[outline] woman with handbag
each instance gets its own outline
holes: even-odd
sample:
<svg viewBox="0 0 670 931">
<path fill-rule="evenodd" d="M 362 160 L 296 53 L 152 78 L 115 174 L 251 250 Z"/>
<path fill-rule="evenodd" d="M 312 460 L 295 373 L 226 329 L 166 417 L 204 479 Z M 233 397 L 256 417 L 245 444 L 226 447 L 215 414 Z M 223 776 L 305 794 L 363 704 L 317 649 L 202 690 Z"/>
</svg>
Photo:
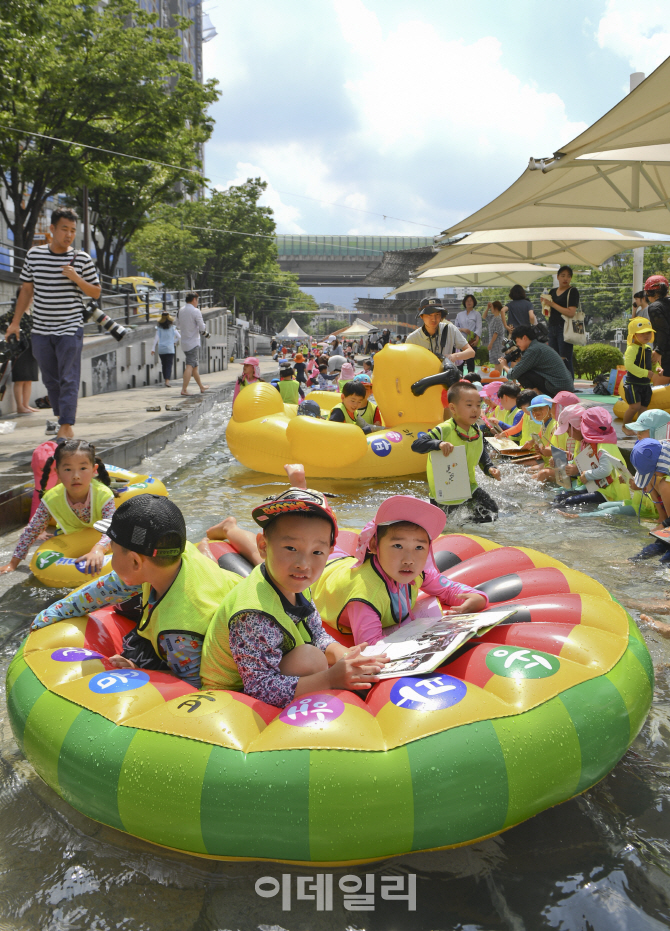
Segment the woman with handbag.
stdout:
<svg viewBox="0 0 670 931">
<path fill-rule="evenodd" d="M 548 296 L 541 295 L 544 315 L 548 316 L 549 346 L 560 354 L 570 372 L 574 378 L 573 355 L 573 343 L 565 341 L 566 320 L 574 317 L 579 310 L 580 296 L 577 288 L 571 286 L 573 271 L 571 267 L 564 265 L 557 272 L 558 288 L 552 288 Z"/>
</svg>

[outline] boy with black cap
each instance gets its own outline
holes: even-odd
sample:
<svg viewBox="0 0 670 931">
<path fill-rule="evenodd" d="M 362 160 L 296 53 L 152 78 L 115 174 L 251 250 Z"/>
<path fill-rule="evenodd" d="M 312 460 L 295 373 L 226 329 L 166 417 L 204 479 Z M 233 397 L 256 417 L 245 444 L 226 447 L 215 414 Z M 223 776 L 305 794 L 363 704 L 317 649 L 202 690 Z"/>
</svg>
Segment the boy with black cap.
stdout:
<svg viewBox="0 0 670 931">
<path fill-rule="evenodd" d="M 422 326 L 408 335 L 405 342 L 422 346 L 442 359 L 447 359 L 455 363 L 474 357 L 475 351 L 458 328 L 445 319 L 446 312 L 439 298 L 425 298 L 420 304 L 418 315 L 422 322 Z"/>
<path fill-rule="evenodd" d="M 292 487 L 275 499 L 264 502 L 252 511 L 252 517 L 263 530 L 257 537 L 258 550 L 265 563 L 257 566 L 225 599 L 208 629 L 203 648 L 201 675 L 204 688 L 238 690 L 277 707 L 285 707 L 301 695 L 331 689 L 368 689 L 377 679 L 377 674 L 387 661 L 384 656 L 364 657 L 360 655 L 367 643 L 347 650 L 324 631 L 319 614 L 311 600 L 310 588 L 320 577 L 337 538 L 337 521 L 324 496 L 312 490 Z"/>
<path fill-rule="evenodd" d="M 165 497 L 144 494 L 129 499 L 118 508 L 107 531 L 112 547 L 112 572 L 82 587 L 37 615 L 31 628 L 36 629 L 60 620 L 85 614 L 104 605 L 129 603 L 122 612 L 137 622 L 137 627 L 124 637 L 122 653 L 109 658 L 114 666 L 166 670 L 200 688 L 200 661 L 205 634 L 215 612 L 225 597 L 242 578 L 221 568 L 186 540 L 186 526 L 180 509 Z"/>
</svg>

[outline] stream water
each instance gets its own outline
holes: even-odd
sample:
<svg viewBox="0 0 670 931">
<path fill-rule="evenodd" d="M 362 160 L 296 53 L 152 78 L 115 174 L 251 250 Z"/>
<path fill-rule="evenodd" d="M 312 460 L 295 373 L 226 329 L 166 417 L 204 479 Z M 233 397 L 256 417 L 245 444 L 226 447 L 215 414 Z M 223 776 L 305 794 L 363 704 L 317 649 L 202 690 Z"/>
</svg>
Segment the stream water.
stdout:
<svg viewBox="0 0 670 931">
<path fill-rule="evenodd" d="M 152 846 L 80 816 L 42 783 L 17 749 L 10 730 L 3 696 L 0 706 L 0 931 L 112 931 L 405 931 L 536 931 L 660 931 L 670 926 L 670 643 L 649 627 L 641 627 L 657 668 L 654 704 L 644 728 L 622 761 L 594 789 L 493 839 L 457 850 L 410 855 L 376 864 L 331 870 L 334 880 L 333 911 L 316 912 L 316 901 L 295 901 L 296 878 L 325 870 L 268 863 L 211 861 L 182 855 Z M 502 506 L 498 523 L 481 528 L 450 519 L 450 527 L 483 534 L 500 543 L 537 547 L 601 581 L 635 615 L 662 598 L 669 579 L 656 561 L 633 565 L 626 559 L 649 541 L 647 530 L 630 518 L 593 518 L 569 521 L 547 508 L 552 493 L 533 484 L 517 467 L 504 465 L 502 483 L 482 482 Z M 189 538 L 197 542 L 211 523 L 230 512 L 251 530 L 250 507 L 282 484 L 278 478 L 247 471 L 232 460 L 223 439 L 230 403 L 217 406 L 197 428 L 142 465 L 167 478 L 170 495 L 186 514 Z M 397 493 L 426 494 L 423 480 L 412 479 L 381 482 L 314 481 L 316 488 L 338 495 L 334 502 L 342 526 L 361 526 L 387 495 Z M 32 576 L 0 598 L 0 672 L 2 678 L 35 613 L 57 596 L 36 584 Z M 405 873 L 416 875 L 417 909 L 409 913 L 404 903 L 377 900 L 373 911 L 345 911 L 337 883 L 346 874 L 378 877 Z M 255 890 L 256 881 L 267 876 L 280 880 L 289 874 L 294 892 L 290 911 L 282 911 L 281 896 L 263 899 Z"/>
</svg>

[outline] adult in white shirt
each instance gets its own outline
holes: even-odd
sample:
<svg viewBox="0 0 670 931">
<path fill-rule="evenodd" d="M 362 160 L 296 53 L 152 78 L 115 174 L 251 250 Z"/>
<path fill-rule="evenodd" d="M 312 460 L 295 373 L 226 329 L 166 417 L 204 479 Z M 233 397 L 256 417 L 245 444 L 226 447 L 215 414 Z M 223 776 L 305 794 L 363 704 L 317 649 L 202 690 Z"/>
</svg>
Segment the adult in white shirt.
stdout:
<svg viewBox="0 0 670 931">
<path fill-rule="evenodd" d="M 476 352 L 476 348 L 481 340 L 482 328 L 482 317 L 475 309 L 477 302 L 476 298 L 472 294 L 463 296 L 462 305 L 465 309 L 459 313 L 456 318 L 455 324 L 473 349 L 473 356 L 468 360 L 467 365 L 468 372 L 475 372 L 475 364 L 474 355 Z"/>
<path fill-rule="evenodd" d="M 203 384 L 198 371 L 201 339 L 201 334 L 206 332 L 206 327 L 202 315 L 198 307 L 198 295 L 189 291 L 185 298 L 185 303 L 179 308 L 175 322 L 181 333 L 181 343 L 185 358 L 185 365 L 181 395 L 186 397 L 189 393 L 187 389 L 192 376 L 195 380 L 202 394 L 209 386 Z"/>
<path fill-rule="evenodd" d="M 457 363 L 475 356 L 475 351 L 469 344 L 458 328 L 446 320 L 446 312 L 439 298 L 426 298 L 420 304 L 418 315 L 422 322 L 422 326 L 408 335 L 405 342 L 422 346 L 441 358 Z"/>
</svg>

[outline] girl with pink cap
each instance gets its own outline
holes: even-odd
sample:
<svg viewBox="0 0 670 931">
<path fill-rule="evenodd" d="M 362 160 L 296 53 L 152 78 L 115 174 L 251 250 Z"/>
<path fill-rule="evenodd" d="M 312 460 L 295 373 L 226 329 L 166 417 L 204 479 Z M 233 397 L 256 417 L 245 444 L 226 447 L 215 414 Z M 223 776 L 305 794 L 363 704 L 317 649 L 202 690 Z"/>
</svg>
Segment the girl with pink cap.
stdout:
<svg viewBox="0 0 670 931">
<path fill-rule="evenodd" d="M 375 644 L 398 623 L 412 616 L 419 590 L 436 597 L 448 615 L 483 611 L 488 605 L 487 595 L 468 586 L 453 582 L 440 573 L 433 558 L 432 543 L 444 528 L 446 517 L 441 509 L 412 496 L 397 495 L 388 499 L 380 506 L 374 519 L 367 524 L 359 536 L 355 558 L 337 547 L 313 591 L 314 599 L 324 623 L 344 633 L 353 634 L 354 643 Z"/>
<path fill-rule="evenodd" d="M 565 413 L 570 435 L 576 439 L 579 435 L 581 445 L 580 451 L 590 447 L 598 463 L 596 467 L 580 472 L 576 464 L 570 462 L 566 468 L 567 475 L 579 475 L 580 484 L 576 489 L 563 492 L 555 499 L 554 505 L 567 506 L 580 506 L 590 504 L 600 504 L 606 501 L 627 501 L 631 496 L 628 481 L 622 478 L 613 460 L 618 460 L 625 466 L 625 462 L 617 444 L 617 438 L 609 411 L 602 407 L 593 407 L 579 412 L 579 426 L 576 425 L 578 404 L 562 411 L 561 418 Z M 590 492 L 584 487 L 588 481 L 597 483 L 599 491 Z M 556 433 L 560 429 L 560 419 Z"/>
<path fill-rule="evenodd" d="M 233 399 L 234 401 L 242 388 L 248 385 L 261 381 L 260 372 L 260 363 L 258 358 L 254 357 L 249 357 L 244 360 L 243 365 L 242 373 L 236 381 L 234 391 Z"/>
</svg>

